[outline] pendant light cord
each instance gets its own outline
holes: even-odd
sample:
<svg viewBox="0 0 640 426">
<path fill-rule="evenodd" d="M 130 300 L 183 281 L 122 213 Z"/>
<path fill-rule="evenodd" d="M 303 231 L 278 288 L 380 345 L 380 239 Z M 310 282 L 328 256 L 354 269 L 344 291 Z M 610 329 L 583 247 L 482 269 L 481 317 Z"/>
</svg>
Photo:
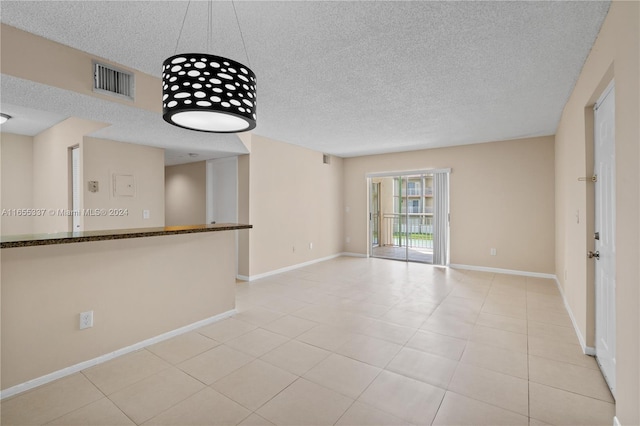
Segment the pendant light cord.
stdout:
<svg viewBox="0 0 640 426">
<path fill-rule="evenodd" d="M 238 17 L 237 12 L 234 1 L 233 0 L 231 1 L 236 19 L 237 24 L 240 34 L 246 58 L 247 58 L 247 64 L 251 69 L 251 64 L 249 59 L 245 42 L 241 28 Z"/>
<path fill-rule="evenodd" d="M 174 56 L 175 54 L 176 56 L 179 43 L 184 26 L 189 8 L 190 6 L 191 0 L 189 0 L 183 19 L 179 34 L 176 44 L 176 45 L 174 52 Z"/>
</svg>

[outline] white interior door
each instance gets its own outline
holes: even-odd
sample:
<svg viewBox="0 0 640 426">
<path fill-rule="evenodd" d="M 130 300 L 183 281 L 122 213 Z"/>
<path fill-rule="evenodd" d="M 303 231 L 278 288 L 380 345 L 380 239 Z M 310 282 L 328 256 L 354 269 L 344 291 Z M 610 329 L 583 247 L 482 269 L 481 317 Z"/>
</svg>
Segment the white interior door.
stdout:
<svg viewBox="0 0 640 426">
<path fill-rule="evenodd" d="M 208 160 L 206 167 L 206 211 L 207 223 L 237 223 L 237 202 L 238 198 L 237 191 L 237 157 L 229 157 L 220 159 Z"/>
<path fill-rule="evenodd" d="M 595 247 L 597 255 L 595 259 L 596 321 L 596 354 L 599 365 L 614 396 L 616 385 L 616 359 L 615 346 L 616 342 L 615 297 L 616 282 L 615 269 L 615 114 L 615 92 L 612 84 L 595 106 L 595 147 L 594 152 L 595 174 L 597 178 L 595 185 L 595 226 L 596 236 Z"/>
</svg>

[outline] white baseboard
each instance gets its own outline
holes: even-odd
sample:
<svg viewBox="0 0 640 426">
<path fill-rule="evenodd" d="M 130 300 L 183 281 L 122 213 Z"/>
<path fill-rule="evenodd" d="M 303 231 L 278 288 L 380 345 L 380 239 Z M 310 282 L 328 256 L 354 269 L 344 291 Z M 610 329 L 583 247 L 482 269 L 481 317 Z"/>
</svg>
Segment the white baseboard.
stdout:
<svg viewBox="0 0 640 426">
<path fill-rule="evenodd" d="M 115 351 L 62 369 L 8 388 L 0 392 L 0 400 L 7 398 L 42 385 L 78 372 L 90 367 L 100 364 L 115 358 L 138 350 L 171 338 L 191 331 L 197 328 L 214 323 L 235 314 L 236 310 L 234 309 L 211 317 L 145 340 Z"/>
<path fill-rule="evenodd" d="M 253 281 L 293 270 L 297 269 L 317 263 L 333 259 L 339 257 L 343 256 L 350 257 L 367 258 L 367 255 L 358 253 L 346 252 L 342 252 L 337 254 L 297 264 L 260 274 L 248 276 L 244 275 L 237 275 L 236 279 L 243 281 Z"/>
<path fill-rule="evenodd" d="M 368 256 L 366 254 L 350 252 L 343 252 L 339 255 L 348 257 L 367 258 Z"/>
<path fill-rule="evenodd" d="M 621 424 L 618 419 L 617 416 L 614 416 L 613 421 L 613 426 L 621 426 Z"/>
<path fill-rule="evenodd" d="M 449 264 L 448 266 L 454 269 L 458 269 L 478 271 L 485 272 L 505 274 L 531 277 L 551 279 L 556 279 L 556 276 L 553 274 L 542 273 L 525 271 L 505 269 L 499 268 L 486 267 L 470 265 L 456 264 Z"/>
<path fill-rule="evenodd" d="M 572 311 L 568 302 L 566 298 L 562 287 L 559 281 L 556 276 L 555 281 L 558 289 L 562 297 L 566 311 L 568 312 L 570 318 L 575 332 L 578 338 L 582 350 L 585 355 L 595 356 L 596 352 L 594 347 L 587 346 L 584 337 L 580 331 Z"/>
</svg>

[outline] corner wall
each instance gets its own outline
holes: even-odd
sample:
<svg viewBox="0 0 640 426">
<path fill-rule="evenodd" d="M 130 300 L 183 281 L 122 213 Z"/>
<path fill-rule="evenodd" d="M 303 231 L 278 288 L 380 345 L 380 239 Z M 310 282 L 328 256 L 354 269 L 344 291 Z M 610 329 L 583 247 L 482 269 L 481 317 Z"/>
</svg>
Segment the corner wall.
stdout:
<svg viewBox="0 0 640 426">
<path fill-rule="evenodd" d="M 452 168 L 450 179 L 450 233 L 451 263 L 541 273 L 554 273 L 554 137 L 541 137 L 408 152 L 350 158 L 344 159 L 345 177 L 345 237 L 351 240 L 345 244 L 345 251 L 367 254 L 368 204 L 367 173 Z M 490 256 L 490 248 L 497 248 L 497 256 Z"/>
<path fill-rule="evenodd" d="M 639 147 L 640 95 L 640 2 L 613 1 L 608 14 L 563 112 L 556 136 L 556 267 L 557 275 L 580 332 L 584 337 L 588 346 L 594 346 L 595 319 L 592 262 L 586 258 L 586 252 L 592 248 L 593 190 L 593 185 L 577 181 L 578 177 L 591 176 L 593 172 L 592 146 L 593 142 L 593 126 L 591 108 L 611 80 L 615 80 L 616 100 L 615 110 L 616 204 L 616 350 L 617 374 L 616 417 L 621 425 L 640 425 L 640 316 L 639 312 L 640 300 L 640 151 Z"/>
<path fill-rule="evenodd" d="M 253 227 L 249 233 L 249 271 L 242 260 L 247 250 L 246 242 L 240 241 L 240 256 L 239 273 L 250 277 L 339 254 L 343 248 L 342 240 L 343 230 L 342 214 L 343 208 L 343 159 L 331 156 L 330 164 L 323 164 L 323 153 L 254 135 L 250 140 L 251 152 L 248 159 L 244 156 L 239 157 L 239 221 L 249 220 Z M 245 202 L 246 195 L 247 179 L 250 203 Z M 249 211 L 248 218 L 246 212 L 247 207 Z"/>
<path fill-rule="evenodd" d="M 33 137 L 6 133 L 2 133 L 0 137 L 1 179 L 2 184 L 0 196 L 0 209 L 5 210 L 34 208 L 33 201 Z M 27 216 L 15 216 L 10 213 L 0 218 L 1 223 L 0 232 L 4 235 L 10 235 L 29 234 L 33 233 L 33 217 Z"/>
<path fill-rule="evenodd" d="M 83 198 L 81 202 L 83 209 L 100 209 L 108 213 L 103 216 L 83 216 L 84 224 L 84 231 L 154 227 L 163 227 L 165 222 L 164 181 L 164 150 L 159 148 L 86 137 L 81 148 L 82 164 L 82 189 Z M 114 174 L 129 175 L 133 176 L 134 192 L 133 196 L 118 196 L 114 190 Z M 88 191 L 88 181 L 99 181 L 99 191 L 94 193 Z M 143 210 L 149 210 L 149 219 L 144 219 Z"/>
</svg>

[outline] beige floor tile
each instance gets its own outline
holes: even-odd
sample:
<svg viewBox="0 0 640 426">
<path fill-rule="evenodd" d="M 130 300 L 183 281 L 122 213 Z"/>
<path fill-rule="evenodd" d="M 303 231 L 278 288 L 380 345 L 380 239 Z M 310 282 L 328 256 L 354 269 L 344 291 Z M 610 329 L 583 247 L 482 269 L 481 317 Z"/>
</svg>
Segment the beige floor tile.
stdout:
<svg viewBox="0 0 640 426">
<path fill-rule="evenodd" d="M 534 293 L 528 293 L 527 300 L 527 309 L 538 309 L 542 310 L 560 312 L 564 313 L 566 310 L 563 299 L 559 296 L 555 296 L 551 295 Z"/>
<path fill-rule="evenodd" d="M 361 335 L 356 335 L 335 351 L 340 354 L 374 366 L 384 368 L 399 351 L 402 347 L 396 344 L 372 337 Z"/>
<path fill-rule="evenodd" d="M 238 426 L 275 426 L 270 422 L 264 418 L 254 413 L 251 414 L 251 415 L 241 422 Z"/>
<path fill-rule="evenodd" d="M 529 426 L 550 426 L 549 423 L 544 422 L 540 420 L 532 418 L 529 418 Z"/>
<path fill-rule="evenodd" d="M 447 298 L 432 314 L 429 319 L 439 318 L 443 320 L 449 319 L 464 322 L 472 325 L 476 323 L 481 308 L 474 309 L 456 304 L 446 302 L 451 298 Z M 459 299 L 462 300 L 470 300 L 468 299 Z"/>
<path fill-rule="evenodd" d="M 482 368 L 460 363 L 449 385 L 449 390 L 453 391 L 459 394 L 527 416 L 528 416 L 528 381 Z"/>
<path fill-rule="evenodd" d="M 254 411 L 292 383 L 299 377 L 279 368 L 260 360 L 255 360 L 225 377 L 214 383 L 211 387 L 244 406 Z"/>
<path fill-rule="evenodd" d="M 288 341 L 290 339 L 284 336 L 262 329 L 257 329 L 252 331 L 227 342 L 225 344 L 235 349 L 255 357 L 259 357 Z"/>
<path fill-rule="evenodd" d="M 267 309 L 288 314 L 293 313 L 310 305 L 305 302 L 288 297 L 281 297 L 279 298 L 272 299 L 264 303 L 264 307 Z"/>
<path fill-rule="evenodd" d="M 345 343 L 356 335 L 336 327 L 324 325 L 319 325 L 297 337 L 297 340 L 331 351 L 334 351 Z"/>
<path fill-rule="evenodd" d="M 83 370 L 83 374 L 105 394 L 108 395 L 119 390 L 170 367 L 170 364 L 148 351 L 144 349 L 114 359 L 87 369 Z"/>
<path fill-rule="evenodd" d="M 527 320 L 508 316 L 491 314 L 482 311 L 479 316 L 476 324 L 488 327 L 516 333 L 527 334 Z"/>
<path fill-rule="evenodd" d="M 262 356 L 261 359 L 273 365 L 300 376 L 303 375 L 321 361 L 330 355 L 331 352 L 325 350 L 296 340 L 291 340 Z"/>
<path fill-rule="evenodd" d="M 500 315 L 523 319 L 527 319 L 526 301 L 521 303 L 509 302 L 493 302 L 493 301 L 485 304 L 482 309 L 482 312 L 495 315 Z"/>
<path fill-rule="evenodd" d="M 232 318 L 229 318 L 201 328 L 196 331 L 219 342 L 225 342 L 232 339 L 249 332 L 257 328 L 255 325 Z"/>
<path fill-rule="evenodd" d="M 206 387 L 202 383 L 174 367 L 171 367 L 110 395 L 109 398 L 130 418 L 138 424 L 142 423 L 154 417 L 173 405 L 178 403 Z"/>
<path fill-rule="evenodd" d="M 527 353 L 527 336 L 522 334 L 510 332 L 478 325 L 473 332 L 470 341 L 497 347 L 504 349 L 525 353 Z"/>
<path fill-rule="evenodd" d="M 425 352 L 441 356 L 455 360 L 459 360 L 463 353 L 466 344 L 466 340 L 464 340 L 424 330 L 420 330 L 407 342 L 406 346 L 412 348 Z"/>
<path fill-rule="evenodd" d="M 413 424 L 420 425 L 430 425 L 444 396 L 445 391 L 437 387 L 400 375 L 387 371 L 383 371 L 360 397 L 358 400 L 401 418 Z"/>
<path fill-rule="evenodd" d="M 456 369 L 458 362 L 450 359 L 408 348 L 403 348 L 387 366 L 387 370 L 428 383 L 441 388 L 446 389 Z"/>
<path fill-rule="evenodd" d="M 530 382 L 530 416 L 552 425 L 611 425 L 615 414 L 615 405 L 610 403 L 536 383 Z"/>
<path fill-rule="evenodd" d="M 555 295 L 561 295 L 556 284 L 553 280 L 549 279 L 527 277 L 526 284 L 526 288 L 527 292 L 537 293 L 541 293 Z"/>
<path fill-rule="evenodd" d="M 451 296 L 482 301 L 486 298 L 488 291 L 486 288 L 481 288 L 475 289 L 467 287 L 458 287 L 452 291 Z"/>
<path fill-rule="evenodd" d="M 186 426 L 200 426 L 204 425 L 211 426 L 219 426 L 235 425 L 250 415 L 251 412 L 230 399 L 216 391 L 207 387 L 175 405 L 143 424 L 146 426 L 157 425 Z"/>
<path fill-rule="evenodd" d="M 415 328 L 410 328 L 401 326 L 383 321 L 376 321 L 376 322 L 362 331 L 362 334 L 388 341 L 392 343 L 403 345 L 415 334 L 416 330 Z"/>
<path fill-rule="evenodd" d="M 184 361 L 208 350 L 220 344 L 220 343 L 201 334 L 196 332 L 190 332 L 164 341 L 153 345 L 146 349 L 168 362 L 172 364 L 176 364 Z"/>
<path fill-rule="evenodd" d="M 380 318 L 381 320 L 389 322 L 398 325 L 411 328 L 418 328 L 425 322 L 429 315 L 427 314 L 401 309 L 393 308 Z"/>
<path fill-rule="evenodd" d="M 223 345 L 221 345 L 188 360 L 176 366 L 193 377 L 206 384 L 210 384 L 229 374 L 252 361 L 255 358 Z"/>
<path fill-rule="evenodd" d="M 595 358 L 584 354 L 580 345 L 546 340 L 546 339 L 533 336 L 529 336 L 528 340 L 529 354 L 555 360 L 556 361 L 565 362 L 583 367 L 598 370 L 599 368 Z"/>
<path fill-rule="evenodd" d="M 258 410 L 257 414 L 278 425 L 290 425 L 294 426 L 311 425 L 333 425 L 352 404 L 353 400 L 333 391 L 304 379 L 300 378 Z"/>
<path fill-rule="evenodd" d="M 520 415 L 486 403 L 465 397 L 456 393 L 448 391 L 446 394 L 433 423 L 434 426 L 443 426 L 447 425 L 458 426 L 497 426 L 501 425 L 508 426 L 528 426 L 528 417 Z"/>
<path fill-rule="evenodd" d="M 527 294 L 524 290 L 513 292 L 506 292 L 503 290 L 491 290 L 485 300 L 485 304 L 512 304 L 522 310 L 526 310 L 527 304 Z"/>
<path fill-rule="evenodd" d="M 421 329 L 461 339 L 468 339 L 471 335 L 475 326 L 470 323 L 448 318 L 436 317 L 432 315 L 421 327 Z"/>
<path fill-rule="evenodd" d="M 239 320 L 253 324 L 260 327 L 268 324 L 285 315 L 284 313 L 271 310 L 260 307 L 255 307 L 255 308 L 247 310 L 234 316 L 233 319 Z"/>
<path fill-rule="evenodd" d="M 361 402 L 356 401 L 345 413 L 336 424 L 336 426 L 409 426 L 409 423 L 397 417 L 368 405 Z"/>
<path fill-rule="evenodd" d="M 355 400 L 375 378 L 380 373 L 380 369 L 364 363 L 336 354 L 332 354 L 310 370 L 303 377 L 315 383 L 338 392 Z"/>
<path fill-rule="evenodd" d="M 318 325 L 316 322 L 293 316 L 287 315 L 261 327 L 265 329 L 282 335 L 290 338 L 294 338 Z"/>
<path fill-rule="evenodd" d="M 412 297 L 403 300 L 394 306 L 393 308 L 396 309 L 404 310 L 418 313 L 423 314 L 428 316 L 435 311 L 438 306 L 438 303 L 432 303 L 424 302 L 420 300 L 416 300 Z"/>
<path fill-rule="evenodd" d="M 529 358 L 529 376 L 531 381 L 576 393 L 609 402 L 614 402 L 608 387 L 600 371 L 575 365 L 530 355 Z"/>
<path fill-rule="evenodd" d="M 528 335 L 543 338 L 546 340 L 574 344 L 580 344 L 573 328 L 566 327 L 537 322 L 529 320 L 528 323 Z"/>
<path fill-rule="evenodd" d="M 39 425 L 53 420 L 93 402 L 101 399 L 105 396 L 82 374 L 78 373 L 58 380 L 16 396 L 2 402 L 0 412 L 2 425 Z"/>
<path fill-rule="evenodd" d="M 48 425 L 71 426 L 84 426 L 88 425 L 97 426 L 135 426 L 135 423 L 130 419 L 112 402 L 107 398 L 103 398 L 59 418 L 54 421 L 46 424 Z"/>
<path fill-rule="evenodd" d="M 527 316 L 529 320 L 544 323 L 567 327 L 573 327 L 571 320 L 569 316 L 566 312 L 561 312 L 545 310 L 537 309 L 528 309 Z"/>
<path fill-rule="evenodd" d="M 466 347 L 460 362 L 484 368 L 524 379 L 528 379 L 528 359 L 526 353 L 518 352 L 504 349 L 497 347 L 473 342 L 469 342 Z"/>
</svg>

